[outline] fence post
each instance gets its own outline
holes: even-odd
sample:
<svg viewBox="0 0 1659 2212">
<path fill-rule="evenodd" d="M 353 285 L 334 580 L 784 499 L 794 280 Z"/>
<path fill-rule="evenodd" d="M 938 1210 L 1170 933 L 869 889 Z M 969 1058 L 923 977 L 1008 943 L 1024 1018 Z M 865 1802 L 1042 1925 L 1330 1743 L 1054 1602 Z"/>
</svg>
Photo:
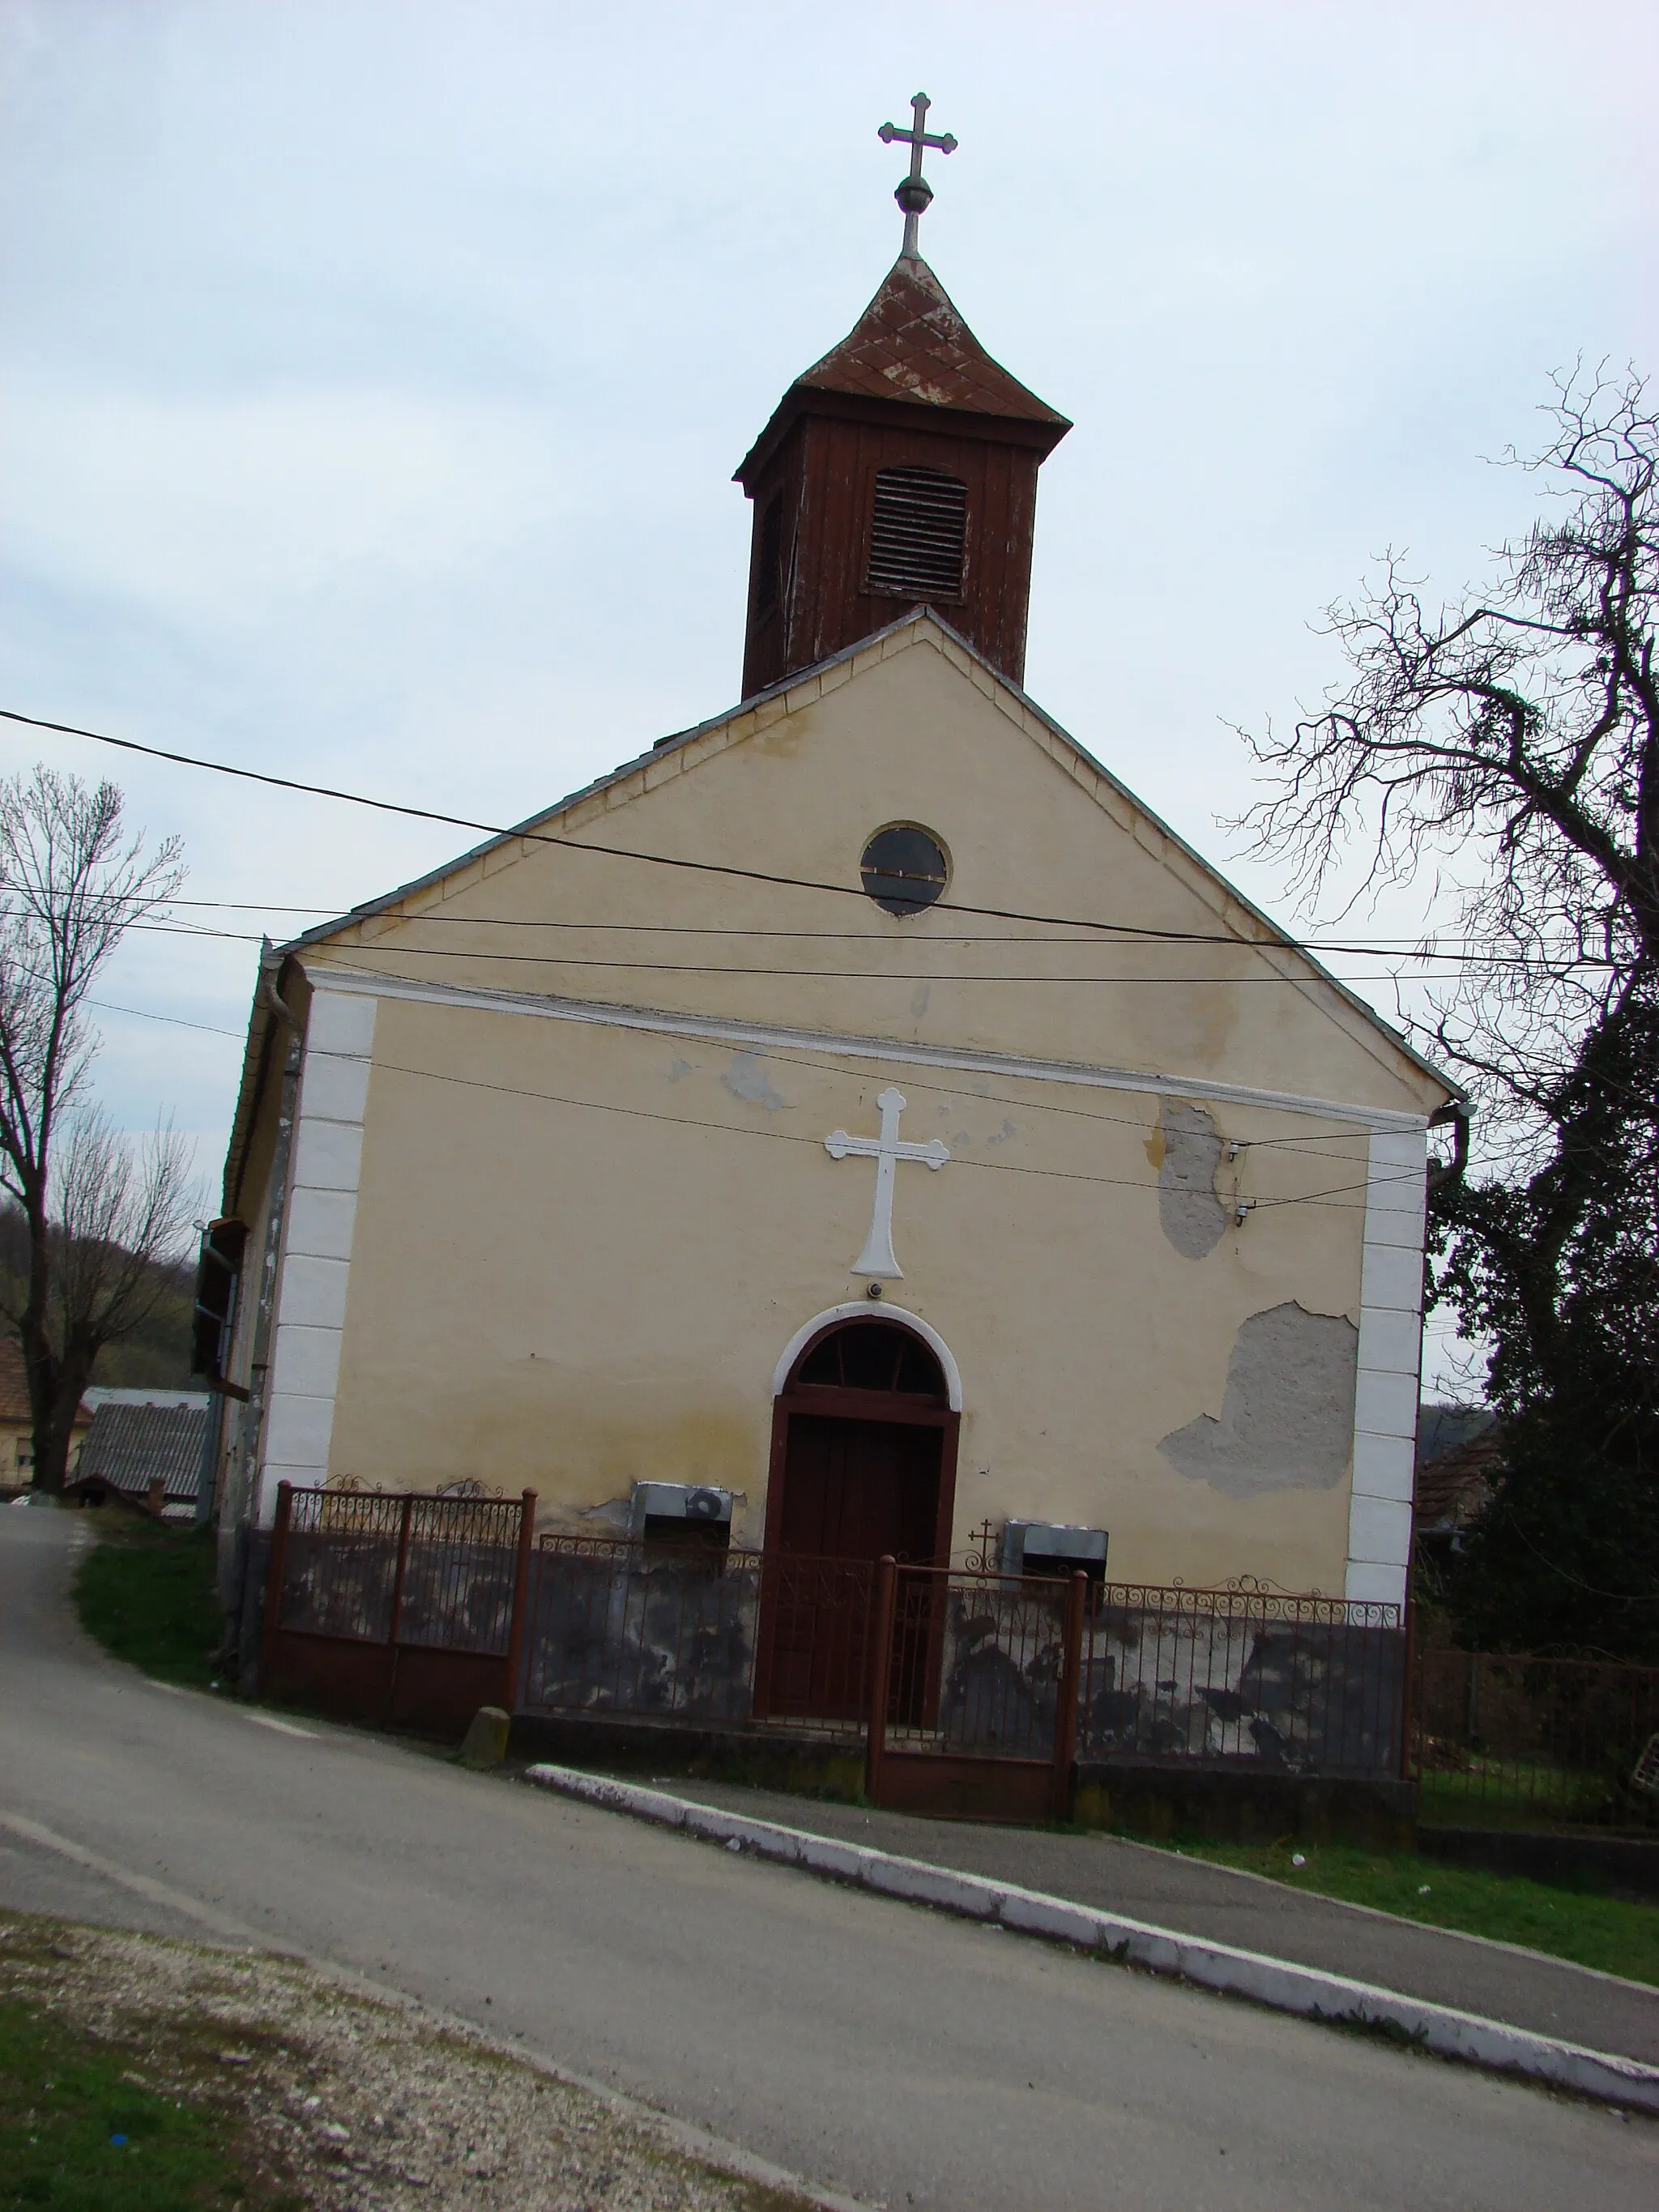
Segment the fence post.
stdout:
<svg viewBox="0 0 1659 2212">
<path fill-rule="evenodd" d="M 1413 1738 L 1419 1698 L 1416 1677 L 1418 1662 L 1415 1594 L 1408 1590 L 1404 1612 L 1404 1633 L 1401 1694 L 1400 1698 L 1401 1729 L 1400 1776 L 1402 1781 L 1410 1782 L 1418 1762 L 1414 1759 Z"/>
<path fill-rule="evenodd" d="M 866 1794 L 872 1804 L 879 1804 L 889 1701 L 896 1611 L 896 1559 L 889 1553 L 879 1559 L 872 1589 L 871 1618 L 872 1646 L 869 1656 L 869 1698 L 866 1742 Z"/>
<path fill-rule="evenodd" d="M 536 1492 L 527 1488 L 522 1492 L 521 1518 L 517 1548 L 507 1665 L 507 1689 L 505 1703 L 510 1715 L 520 1701 L 520 1678 L 534 1531 Z"/>
<path fill-rule="evenodd" d="M 268 1694 L 274 1675 L 277 1634 L 294 1488 L 292 1483 L 284 1480 L 278 1484 L 276 1512 L 268 1565 L 263 1619 L 258 1688 L 261 1695 Z"/>
<path fill-rule="evenodd" d="M 1070 1811 L 1072 1771 L 1075 1755 L 1081 1682 L 1083 1632 L 1089 1585 L 1087 1575 L 1080 1570 L 1071 1577 L 1066 1598 L 1060 1675 L 1057 1680 L 1050 1806 L 1051 1820 L 1063 1823 Z"/>
<path fill-rule="evenodd" d="M 404 1496 L 390 1611 L 387 1641 L 389 1649 L 386 1697 L 386 1725 L 390 1726 L 393 1721 L 398 1668 L 398 1637 L 415 1501 L 413 1492 Z"/>
</svg>

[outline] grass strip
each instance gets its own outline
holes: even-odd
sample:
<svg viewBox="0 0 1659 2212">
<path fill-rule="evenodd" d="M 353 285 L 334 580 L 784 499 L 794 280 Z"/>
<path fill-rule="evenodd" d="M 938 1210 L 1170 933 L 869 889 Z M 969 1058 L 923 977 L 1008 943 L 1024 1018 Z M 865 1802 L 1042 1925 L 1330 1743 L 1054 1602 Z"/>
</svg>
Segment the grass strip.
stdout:
<svg viewBox="0 0 1659 2212">
<path fill-rule="evenodd" d="M 1513 1943 L 1638 1981 L 1659 1985 L 1659 1907 L 1610 1897 L 1594 1887 L 1566 1887 L 1462 1867 L 1413 1854 L 1381 1854 L 1347 1844 L 1302 1843 L 1285 1839 L 1264 1845 L 1184 1840 L 1176 1847 L 1184 1855 L 1265 1875 L 1291 1887 L 1363 1905 L 1415 1922 Z"/>
<path fill-rule="evenodd" d="M 301 2206 L 296 2197 L 249 2190 L 239 2156 L 240 2121 L 222 2109 L 148 2087 L 136 2070 L 138 2052 L 100 2040 L 46 2008 L 16 1996 L 0 1996 L 0 2212 L 186 2212 L 257 2201 L 265 2207 Z"/>
<path fill-rule="evenodd" d="M 137 1520 L 106 1528 L 82 1562 L 73 1595 L 81 1625 L 112 1655 L 160 1679 L 203 1688 L 214 1678 L 214 1658 L 223 1640 L 224 1624 L 216 1590 L 214 1536 L 210 1528 L 180 1531 Z"/>
</svg>

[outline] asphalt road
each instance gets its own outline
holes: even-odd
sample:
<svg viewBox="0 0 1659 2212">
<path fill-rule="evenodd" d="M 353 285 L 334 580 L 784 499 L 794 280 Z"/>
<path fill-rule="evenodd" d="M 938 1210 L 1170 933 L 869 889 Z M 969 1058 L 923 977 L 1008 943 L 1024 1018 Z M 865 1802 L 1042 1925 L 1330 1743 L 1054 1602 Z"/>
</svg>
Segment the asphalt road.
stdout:
<svg viewBox="0 0 1659 2212">
<path fill-rule="evenodd" d="M 80 1516 L 0 1507 L 0 1904 L 233 1940 L 249 1930 L 470 2019 L 833 2190 L 878 2204 L 1014 2212 L 1291 2212 L 1556 2211 L 1589 2203 L 1629 2208 L 1659 2203 L 1659 2127 L 801 1876 L 495 1778 L 469 1775 L 410 1747 L 319 1724 L 308 1733 L 209 1697 L 167 1691 L 100 1656 L 70 1624 L 64 1595 Z"/>
</svg>

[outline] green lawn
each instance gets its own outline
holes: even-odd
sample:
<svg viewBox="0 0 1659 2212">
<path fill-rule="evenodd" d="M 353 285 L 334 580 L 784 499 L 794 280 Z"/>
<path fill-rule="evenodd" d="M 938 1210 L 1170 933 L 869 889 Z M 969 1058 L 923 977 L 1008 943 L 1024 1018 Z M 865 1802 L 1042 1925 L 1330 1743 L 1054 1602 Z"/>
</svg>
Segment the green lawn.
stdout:
<svg viewBox="0 0 1659 2212">
<path fill-rule="evenodd" d="M 1659 1984 L 1659 1906 L 1626 1902 L 1588 1888 L 1565 1888 L 1451 1865 L 1412 1854 L 1378 1854 L 1349 1845 L 1285 1843 L 1265 1846 L 1206 1842 L 1181 1844 L 1182 1854 L 1261 1874 L 1287 1884 L 1426 1923 L 1524 1946 L 1638 1981 Z M 1292 1865 L 1293 1852 L 1304 1856 L 1304 1866 Z"/>
<path fill-rule="evenodd" d="M 0 2212 L 188 2212 L 253 2202 L 238 2163 L 238 2121 L 219 2109 L 161 2093 L 134 2079 L 136 2053 L 89 2038 L 84 2031 L 19 1997 L 0 1997 Z"/>
<path fill-rule="evenodd" d="M 88 1553 L 76 1583 L 75 1601 L 82 1625 L 113 1655 L 157 1678 L 205 1687 L 213 1677 L 213 1659 L 223 1639 L 224 1626 L 215 1589 L 215 1546 L 210 1529 L 179 1531 L 125 1518 L 101 1530 L 101 1540 Z"/>
</svg>

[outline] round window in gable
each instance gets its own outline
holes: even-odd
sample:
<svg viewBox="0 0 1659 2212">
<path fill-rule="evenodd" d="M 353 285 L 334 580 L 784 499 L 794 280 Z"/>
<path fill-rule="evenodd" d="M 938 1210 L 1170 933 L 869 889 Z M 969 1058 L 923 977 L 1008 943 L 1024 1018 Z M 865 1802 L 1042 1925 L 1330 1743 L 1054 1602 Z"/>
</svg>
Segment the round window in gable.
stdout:
<svg viewBox="0 0 1659 2212">
<path fill-rule="evenodd" d="M 949 866 L 940 844 L 928 831 L 914 825 L 895 825 L 878 831 L 866 845 L 860 864 L 862 884 L 866 894 L 887 913 L 901 917 L 919 912 L 939 899 L 945 887 Z"/>
</svg>

